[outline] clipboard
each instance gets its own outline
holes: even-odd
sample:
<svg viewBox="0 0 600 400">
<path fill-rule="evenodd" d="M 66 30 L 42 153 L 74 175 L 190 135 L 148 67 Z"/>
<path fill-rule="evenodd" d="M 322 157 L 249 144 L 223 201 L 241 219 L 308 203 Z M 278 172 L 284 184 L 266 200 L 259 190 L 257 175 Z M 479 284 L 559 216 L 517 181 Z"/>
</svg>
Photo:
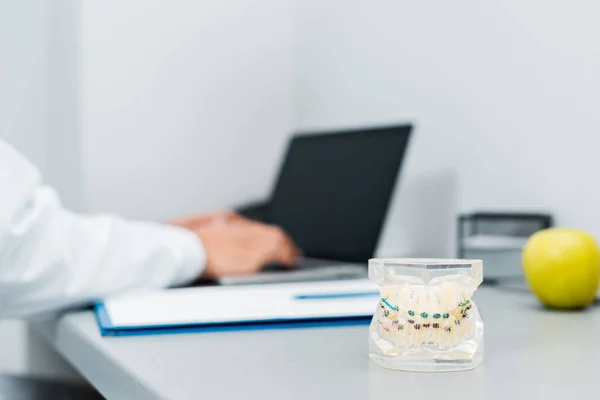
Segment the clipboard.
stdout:
<svg viewBox="0 0 600 400">
<path fill-rule="evenodd" d="M 290 283 L 241 286 L 218 286 L 185 288 L 140 292 L 112 297 L 96 304 L 94 308 L 100 331 L 103 336 L 131 336 L 207 332 L 240 331 L 248 330 L 360 325 L 369 324 L 376 309 L 379 298 L 379 292 L 375 284 L 368 280 L 346 280 L 348 281 Z"/>
</svg>

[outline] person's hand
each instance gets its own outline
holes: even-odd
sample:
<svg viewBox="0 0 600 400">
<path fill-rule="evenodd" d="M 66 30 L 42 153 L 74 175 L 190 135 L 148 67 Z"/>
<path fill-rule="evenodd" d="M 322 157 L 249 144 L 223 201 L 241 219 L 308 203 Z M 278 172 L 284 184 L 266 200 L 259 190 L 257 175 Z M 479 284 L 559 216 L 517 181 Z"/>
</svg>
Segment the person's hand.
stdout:
<svg viewBox="0 0 600 400">
<path fill-rule="evenodd" d="M 184 217 L 169 222 L 170 224 L 191 230 L 199 237 L 203 244 L 206 252 L 206 267 L 202 277 L 211 278 L 228 275 L 250 274 L 256 272 L 263 266 L 269 263 L 278 263 L 292 267 L 300 255 L 300 251 L 288 235 L 281 228 L 252 221 L 232 211 L 221 211 Z"/>
<path fill-rule="evenodd" d="M 206 252 L 206 266 L 202 277 L 213 278 L 221 276 L 251 274 L 259 271 L 262 266 L 269 263 L 279 263 L 292 267 L 300 255 L 298 248 L 284 231 L 278 227 L 245 220 L 243 221 L 233 221 L 227 224 L 220 224 L 206 225 L 194 230 L 202 242 Z"/>
</svg>

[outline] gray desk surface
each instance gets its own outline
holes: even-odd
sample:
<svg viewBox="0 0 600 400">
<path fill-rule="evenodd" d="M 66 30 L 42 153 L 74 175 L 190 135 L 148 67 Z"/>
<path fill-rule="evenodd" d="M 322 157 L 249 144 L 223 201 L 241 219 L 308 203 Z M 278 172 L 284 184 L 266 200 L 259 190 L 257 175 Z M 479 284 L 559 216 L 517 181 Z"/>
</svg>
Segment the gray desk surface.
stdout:
<svg viewBox="0 0 600 400">
<path fill-rule="evenodd" d="M 130 398 L 149 399 L 346 399 L 461 399 L 598 399 L 600 376 L 600 309 L 595 306 L 583 312 L 553 312 L 543 309 L 529 293 L 485 287 L 474 296 L 485 319 L 485 351 L 483 364 L 473 371 L 453 373 L 424 374 L 385 370 L 369 361 L 367 354 L 367 327 L 320 328 L 153 336 L 126 338 L 101 338 L 92 312 L 81 312 L 69 314 L 54 322 L 42 324 L 37 327 L 65 357 L 102 393 L 110 399 Z"/>
</svg>

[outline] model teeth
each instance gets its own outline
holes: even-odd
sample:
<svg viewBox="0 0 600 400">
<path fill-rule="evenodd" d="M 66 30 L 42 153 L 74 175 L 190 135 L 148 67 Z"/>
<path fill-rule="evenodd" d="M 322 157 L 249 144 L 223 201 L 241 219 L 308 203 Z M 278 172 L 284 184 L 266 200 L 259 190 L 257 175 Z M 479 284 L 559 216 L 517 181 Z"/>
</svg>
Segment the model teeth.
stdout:
<svg viewBox="0 0 600 400">
<path fill-rule="evenodd" d="M 419 286 L 417 287 L 407 284 L 385 287 L 380 290 L 381 298 L 377 313 L 380 328 L 378 330 L 381 337 L 387 340 L 398 348 L 406 348 L 422 346 L 433 346 L 441 348 L 450 347 L 472 335 L 474 326 L 469 314 L 473 304 L 470 299 L 473 292 L 464 288 L 453 282 L 443 282 L 438 285 L 430 287 Z"/>
</svg>

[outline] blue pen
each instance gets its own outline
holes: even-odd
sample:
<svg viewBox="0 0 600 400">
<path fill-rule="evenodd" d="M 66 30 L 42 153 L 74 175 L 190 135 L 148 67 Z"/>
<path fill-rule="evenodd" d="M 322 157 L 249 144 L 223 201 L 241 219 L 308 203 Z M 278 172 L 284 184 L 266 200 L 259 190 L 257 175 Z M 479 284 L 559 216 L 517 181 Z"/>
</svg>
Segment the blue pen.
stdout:
<svg viewBox="0 0 600 400">
<path fill-rule="evenodd" d="M 379 296 L 379 292 L 354 292 L 332 293 L 304 294 L 294 295 L 295 300 L 316 300 L 339 299 L 349 298 L 366 297 L 370 297 Z"/>
</svg>

